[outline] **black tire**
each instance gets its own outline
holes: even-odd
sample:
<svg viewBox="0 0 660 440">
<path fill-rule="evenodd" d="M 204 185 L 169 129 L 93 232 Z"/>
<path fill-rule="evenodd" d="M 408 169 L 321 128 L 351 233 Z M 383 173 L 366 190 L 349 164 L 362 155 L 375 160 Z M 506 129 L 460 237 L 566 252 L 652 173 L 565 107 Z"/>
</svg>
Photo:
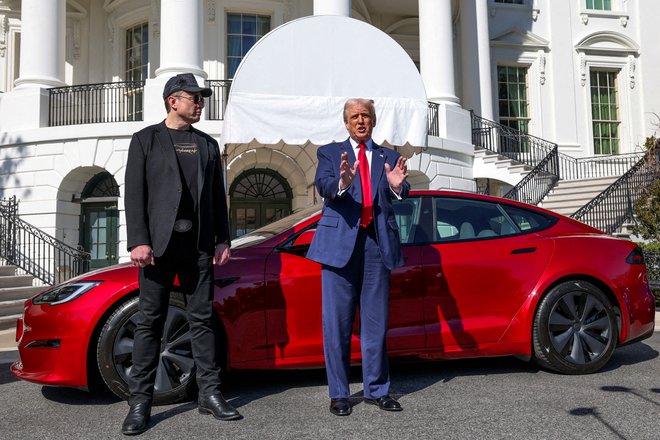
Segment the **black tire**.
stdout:
<svg viewBox="0 0 660 440">
<path fill-rule="evenodd" d="M 536 312 L 533 328 L 533 348 L 536 362 L 543 367 L 563 374 L 588 374 L 598 371 L 609 361 L 616 347 L 618 339 L 618 328 L 614 309 L 608 297 L 594 285 L 585 281 L 569 281 L 555 286 L 542 300 Z"/>
<path fill-rule="evenodd" d="M 195 374 L 196 370 L 191 349 L 189 328 L 185 313 L 185 304 L 181 294 L 173 292 L 170 296 L 168 315 L 165 325 L 153 398 L 153 405 L 169 404 L 191 399 L 196 389 Z M 129 399 L 127 380 L 132 364 L 132 353 L 139 297 L 134 297 L 125 302 L 107 319 L 100 333 L 97 348 L 97 361 L 101 377 L 110 390 L 116 395 L 125 400 Z"/>
</svg>

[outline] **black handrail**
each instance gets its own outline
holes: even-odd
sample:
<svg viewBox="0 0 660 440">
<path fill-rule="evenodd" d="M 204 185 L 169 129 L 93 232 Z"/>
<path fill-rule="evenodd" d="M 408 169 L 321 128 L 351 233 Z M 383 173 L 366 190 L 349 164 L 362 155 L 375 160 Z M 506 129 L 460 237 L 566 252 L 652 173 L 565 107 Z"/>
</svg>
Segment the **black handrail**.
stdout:
<svg viewBox="0 0 660 440">
<path fill-rule="evenodd" d="M 574 180 L 594 178 L 619 176 L 625 173 L 640 160 L 644 153 L 638 152 L 616 155 L 575 158 L 559 152 L 557 144 L 521 132 L 517 130 L 480 117 L 471 112 L 472 126 L 472 141 L 475 146 L 486 149 L 533 168 L 526 176 L 507 193 L 503 197 L 517 200 L 532 204 L 538 204 L 549 193 L 559 180 Z"/>
<path fill-rule="evenodd" d="M 557 157 L 558 159 L 558 146 L 555 146 L 551 152 L 544 158 L 517 184 L 502 197 L 505 198 L 519 201 L 534 205 L 537 205 L 556 185 L 559 179 L 558 166 Z"/>
<path fill-rule="evenodd" d="M 626 222 L 634 219 L 633 205 L 643 195 L 646 188 L 655 180 L 660 178 L 660 149 L 654 144 L 639 161 L 622 176 L 587 204 L 574 213 L 571 217 L 595 227 L 607 233 L 612 234 Z"/>
<path fill-rule="evenodd" d="M 14 265 L 31 275 L 47 284 L 52 285 L 56 284 L 88 271 L 91 256 L 81 248 L 76 249 L 64 243 L 36 228 L 18 217 L 18 203 L 15 196 L 11 198 L 0 200 L 0 256 L 9 264 Z"/>
<path fill-rule="evenodd" d="M 96 123 L 138 121 L 143 120 L 144 88 L 145 81 L 128 81 L 124 82 L 101 83 L 51 88 L 49 92 L 49 126 L 57 126 Z"/>
<path fill-rule="evenodd" d="M 536 205 L 546 196 L 559 180 L 558 145 L 534 136 L 526 134 L 510 127 L 479 117 L 471 110 L 472 132 L 472 141 L 474 145 L 483 148 L 532 167 L 529 173 L 502 197 Z"/>
</svg>

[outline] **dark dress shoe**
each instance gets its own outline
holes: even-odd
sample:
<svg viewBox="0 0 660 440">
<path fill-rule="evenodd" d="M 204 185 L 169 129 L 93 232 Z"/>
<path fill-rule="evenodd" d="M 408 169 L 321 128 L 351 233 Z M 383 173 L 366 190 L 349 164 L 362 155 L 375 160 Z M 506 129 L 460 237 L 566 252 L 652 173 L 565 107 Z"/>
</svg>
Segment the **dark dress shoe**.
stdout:
<svg viewBox="0 0 660 440">
<path fill-rule="evenodd" d="M 204 397 L 200 397 L 198 402 L 199 412 L 201 414 L 212 414 L 216 419 L 226 421 L 235 420 L 239 420 L 243 418 L 241 414 L 230 404 L 227 402 L 221 394 L 217 394 Z"/>
<path fill-rule="evenodd" d="M 335 399 L 331 399 L 330 406 L 330 412 L 335 415 L 340 416 L 347 416 L 351 414 L 352 408 L 347 398 L 339 398 Z"/>
<path fill-rule="evenodd" d="M 389 411 L 402 411 L 402 407 L 399 402 L 394 399 L 388 395 L 375 399 L 364 398 L 365 403 L 369 404 L 376 405 L 382 410 Z"/>
<path fill-rule="evenodd" d="M 122 433 L 126 435 L 135 435 L 143 433 L 147 428 L 148 423 L 150 419 L 151 407 L 151 403 L 137 403 L 130 406 L 128 414 L 124 420 L 122 427 Z"/>
</svg>

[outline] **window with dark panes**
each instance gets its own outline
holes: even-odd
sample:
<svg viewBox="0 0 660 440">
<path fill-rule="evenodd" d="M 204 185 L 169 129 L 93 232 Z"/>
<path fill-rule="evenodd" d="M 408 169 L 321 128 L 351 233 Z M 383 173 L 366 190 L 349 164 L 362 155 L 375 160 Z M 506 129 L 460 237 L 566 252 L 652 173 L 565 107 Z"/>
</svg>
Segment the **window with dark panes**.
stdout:
<svg viewBox="0 0 660 440">
<path fill-rule="evenodd" d="M 253 45 L 271 29 L 271 16 L 251 14 L 233 13 L 227 15 L 227 78 L 232 80 L 241 61 Z"/>
<path fill-rule="evenodd" d="M 589 9 L 601 10 L 608 11 L 612 10 L 612 1 L 610 0 L 586 0 L 586 8 Z"/>
<path fill-rule="evenodd" d="M 291 189 L 285 179 L 277 172 L 267 169 L 251 169 L 244 172 L 235 179 L 229 189 L 230 199 L 230 225 L 232 237 L 238 237 L 251 232 L 263 226 L 288 216 L 291 212 L 291 201 L 293 194 Z"/>
<path fill-rule="evenodd" d="M 592 124 L 594 144 L 594 154 L 600 155 L 619 154 L 619 128 L 620 124 L 617 91 L 617 72 L 593 70 L 590 73 L 590 85 L 592 113 Z"/>
<path fill-rule="evenodd" d="M 512 4 L 517 4 L 521 5 L 525 3 L 525 0 L 495 0 L 495 3 Z"/>
<path fill-rule="evenodd" d="M 528 68 L 517 66 L 497 66 L 497 73 L 498 102 L 499 110 L 499 120 L 500 124 L 510 127 L 527 134 L 530 120 L 528 108 L 527 78 Z"/>
<path fill-rule="evenodd" d="M 125 81 L 145 81 L 148 77 L 149 58 L 148 55 L 148 24 L 144 23 L 126 30 L 125 53 Z M 143 94 L 141 87 L 138 91 L 129 89 L 126 93 L 126 106 L 127 120 L 132 121 L 142 120 L 143 110 Z"/>
</svg>

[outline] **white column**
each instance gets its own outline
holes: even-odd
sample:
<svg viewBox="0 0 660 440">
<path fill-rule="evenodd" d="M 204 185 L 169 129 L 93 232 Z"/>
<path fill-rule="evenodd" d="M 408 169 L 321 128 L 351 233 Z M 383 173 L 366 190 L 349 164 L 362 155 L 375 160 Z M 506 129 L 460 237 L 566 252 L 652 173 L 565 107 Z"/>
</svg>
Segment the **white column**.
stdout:
<svg viewBox="0 0 660 440">
<path fill-rule="evenodd" d="M 46 88 L 65 85 L 64 79 L 65 57 L 65 22 L 66 0 L 23 0 L 21 4 L 21 33 L 20 66 L 19 78 L 15 82 L 16 88 L 37 87 Z"/>
<path fill-rule="evenodd" d="M 478 115 L 492 121 L 494 112 L 493 105 L 488 19 L 487 0 L 461 0 L 460 23 L 461 30 L 462 88 L 462 105 L 464 109 L 473 110 Z"/>
<path fill-rule="evenodd" d="M 202 50 L 202 33 L 204 25 L 203 18 L 203 0 L 161 0 L 160 47 L 160 56 L 161 62 L 160 66 L 156 71 L 156 75 L 169 77 L 179 73 L 189 72 L 206 79 L 206 74 L 203 69 Z"/>
<path fill-rule="evenodd" d="M 437 103 L 458 104 L 458 99 L 455 94 L 455 89 L 453 43 L 451 1 L 445 0 L 419 0 L 420 63 L 421 75 L 425 85 L 428 99 Z"/>
<path fill-rule="evenodd" d="M 351 15 L 351 0 L 313 0 L 313 9 L 314 15 L 336 15 L 350 17 Z"/>
</svg>

